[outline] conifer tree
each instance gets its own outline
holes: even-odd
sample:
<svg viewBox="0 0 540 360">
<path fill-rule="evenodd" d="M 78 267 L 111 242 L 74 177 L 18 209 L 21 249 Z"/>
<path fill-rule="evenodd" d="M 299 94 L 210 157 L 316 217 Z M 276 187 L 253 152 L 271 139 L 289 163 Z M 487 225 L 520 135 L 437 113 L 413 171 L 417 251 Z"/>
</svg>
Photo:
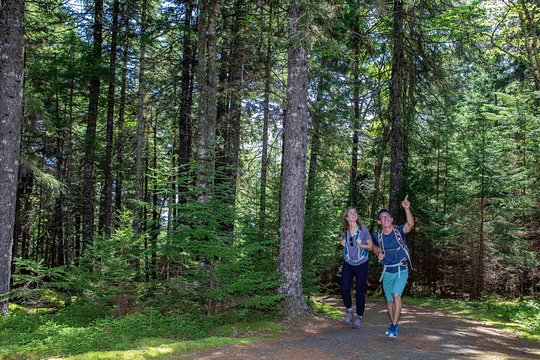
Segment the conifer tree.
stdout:
<svg viewBox="0 0 540 360">
<path fill-rule="evenodd" d="M 307 145 L 307 122 L 308 118 L 307 99 L 308 90 L 307 73 L 307 49 L 303 43 L 305 31 L 299 21 L 303 14 L 299 1 L 291 0 L 288 11 L 289 21 L 287 105 L 283 139 L 283 175 L 281 195 L 281 226 L 279 260 L 278 272 L 282 277 L 279 291 L 284 297 L 284 312 L 287 317 L 294 317 L 306 310 L 306 304 L 303 296 L 302 279 L 302 251 L 305 207 L 304 200 Z"/>
<path fill-rule="evenodd" d="M 7 296 L 10 289 L 12 247 L 13 241 L 15 217 L 17 182 L 20 161 L 19 156 L 20 150 L 21 128 L 23 113 L 23 70 L 24 38 L 24 0 L 5 0 L 0 6 L 0 107 L 1 111 L 0 118 L 0 185 L 0 225 L 3 229 L 0 234 L 0 303 L 0 310 L 3 314 L 8 315 L 8 301 Z"/>
</svg>

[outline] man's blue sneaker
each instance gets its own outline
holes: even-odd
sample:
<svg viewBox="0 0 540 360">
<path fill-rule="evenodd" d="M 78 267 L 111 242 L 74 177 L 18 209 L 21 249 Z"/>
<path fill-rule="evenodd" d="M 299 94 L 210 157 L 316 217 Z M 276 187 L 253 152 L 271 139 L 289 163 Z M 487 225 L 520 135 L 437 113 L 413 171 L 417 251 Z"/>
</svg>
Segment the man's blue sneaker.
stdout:
<svg viewBox="0 0 540 360">
<path fill-rule="evenodd" d="M 395 324 L 394 326 L 394 324 L 390 324 L 389 328 L 385 331 L 385 334 L 389 336 L 389 335 L 393 333 L 394 329 Z"/>
<path fill-rule="evenodd" d="M 398 331 L 399 327 L 398 325 L 394 325 L 393 330 L 390 334 L 387 335 L 390 337 L 398 337 Z"/>
</svg>

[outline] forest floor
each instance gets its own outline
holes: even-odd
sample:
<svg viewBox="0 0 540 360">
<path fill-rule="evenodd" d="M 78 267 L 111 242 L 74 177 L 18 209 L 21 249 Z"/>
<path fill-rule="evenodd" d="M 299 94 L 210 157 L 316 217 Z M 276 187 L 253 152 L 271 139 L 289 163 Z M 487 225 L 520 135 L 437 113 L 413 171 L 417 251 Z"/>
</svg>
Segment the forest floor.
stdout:
<svg viewBox="0 0 540 360">
<path fill-rule="evenodd" d="M 319 317 L 308 317 L 285 324 L 283 335 L 278 338 L 244 345 L 232 345 L 191 353 L 177 359 L 265 359 L 288 360 L 367 359 L 535 359 L 540 359 L 540 344 L 518 338 L 515 333 L 497 329 L 483 322 L 460 318 L 458 315 L 417 306 L 405 305 L 400 322 L 399 338 L 388 338 L 384 333 L 388 326 L 388 320 L 385 303 L 367 303 L 362 329 L 354 329 L 340 324 L 339 320 Z M 317 299 L 341 309 L 341 300 L 328 297 Z"/>
</svg>

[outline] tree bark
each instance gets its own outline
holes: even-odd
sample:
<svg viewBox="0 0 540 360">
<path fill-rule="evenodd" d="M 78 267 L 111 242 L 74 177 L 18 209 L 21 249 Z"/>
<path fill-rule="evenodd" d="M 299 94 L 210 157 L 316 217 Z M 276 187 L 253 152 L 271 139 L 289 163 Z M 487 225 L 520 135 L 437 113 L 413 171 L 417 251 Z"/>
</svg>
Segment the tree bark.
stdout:
<svg viewBox="0 0 540 360">
<path fill-rule="evenodd" d="M 157 171 L 158 163 L 158 138 L 157 134 L 158 130 L 158 116 L 156 113 L 153 129 L 153 147 L 152 160 L 153 164 L 152 185 L 152 222 L 150 228 L 151 256 L 150 265 L 150 276 L 153 280 L 157 279 L 157 256 L 158 238 L 160 231 L 160 213 L 158 205 L 158 175 Z"/>
<path fill-rule="evenodd" d="M 74 95 L 74 80 L 73 77 L 70 81 L 68 100 L 68 109 L 66 129 L 66 134 L 64 154 L 65 155 L 64 174 L 63 178 L 66 186 L 66 192 L 64 204 L 65 210 L 64 234 L 65 242 L 64 256 L 66 265 L 70 266 L 72 262 L 73 252 L 73 217 L 75 212 L 73 208 L 73 198 L 74 188 L 72 180 L 73 146 L 73 117 Z"/>
<path fill-rule="evenodd" d="M 116 212 L 122 211 L 122 197 L 124 174 L 123 165 L 124 167 L 124 122 L 126 102 L 127 82 L 127 73 L 129 57 L 130 39 L 130 26 L 131 10 L 130 3 L 128 0 L 123 11 L 124 15 L 123 46 L 122 75 L 117 124 L 116 157 L 116 167 L 115 198 L 115 206 Z"/>
<path fill-rule="evenodd" d="M 397 220 L 400 213 L 400 204 L 402 192 L 402 187 L 405 170 L 405 152 L 404 127 L 403 82 L 405 70 L 404 54 L 403 7 L 403 0 L 395 0 L 393 12 L 393 34 L 392 67 L 390 97 L 390 103 L 391 141 L 391 168 L 389 210 Z"/>
<path fill-rule="evenodd" d="M 191 159 L 192 137 L 192 118 L 191 113 L 193 93 L 193 63 L 194 55 L 192 50 L 191 31 L 191 17 L 193 10 L 193 5 L 191 0 L 186 0 L 185 5 L 186 10 L 184 20 L 182 65 L 180 111 L 179 122 L 178 169 L 179 183 L 178 185 L 179 203 L 186 202 L 188 186 L 189 164 Z"/>
<path fill-rule="evenodd" d="M 268 133 L 270 117 L 270 89 L 272 61 L 272 45 L 271 34 L 273 9 L 271 0 L 269 6 L 267 37 L 266 52 L 266 57 L 264 67 L 264 89 L 263 112 L 263 136 L 262 143 L 261 166 L 260 200 L 259 211 L 259 230 L 261 231 L 265 229 L 266 223 L 266 198 L 267 176 L 268 144 Z"/>
<path fill-rule="evenodd" d="M 137 130 L 135 155 L 136 159 L 135 184 L 135 206 L 133 227 L 136 236 L 140 233 L 142 220 L 141 217 L 141 204 L 144 200 L 143 195 L 143 153 L 144 149 L 145 125 L 144 111 L 145 101 L 145 69 L 146 63 L 145 58 L 146 46 L 145 33 L 147 26 L 146 21 L 147 5 L 147 1 L 144 0 L 142 5 L 141 24 L 140 49 L 139 68 L 139 84 L 138 93 L 137 116 Z"/>
<path fill-rule="evenodd" d="M 311 140 L 309 164 L 307 184 L 306 203 L 306 212 L 308 221 L 315 221 L 315 201 L 316 197 L 315 192 L 317 182 L 318 160 L 321 150 L 322 125 L 323 111 L 323 96 L 325 88 L 325 77 L 324 72 L 328 61 L 328 57 L 323 57 L 320 64 L 321 72 L 318 79 L 317 92 L 315 104 L 311 115 L 312 121 Z"/>
<path fill-rule="evenodd" d="M 242 33 L 241 25 L 244 18 L 245 8 L 244 0 L 236 0 L 234 7 L 234 14 L 231 18 L 232 23 L 227 25 L 230 41 L 228 46 L 225 70 L 225 80 L 221 86 L 223 90 L 218 102 L 217 127 L 219 138 L 223 139 L 222 146 L 217 147 L 216 166 L 220 171 L 220 176 L 216 178 L 216 186 L 221 185 L 221 194 L 225 202 L 234 208 L 236 191 L 240 147 L 242 70 L 244 59 Z M 232 216 L 221 221 L 224 231 L 234 231 L 234 220 Z"/>
<path fill-rule="evenodd" d="M 486 201 L 485 196 L 485 170 L 484 166 L 486 161 L 485 156 L 485 130 L 485 122 L 482 118 L 482 123 L 480 131 L 482 131 L 481 156 L 480 185 L 480 204 L 478 238 L 479 243 L 478 244 L 475 273 L 476 275 L 476 286 L 474 290 L 474 296 L 477 300 L 480 297 L 484 287 L 484 262 L 485 248 L 484 225 L 484 221 L 485 205 Z"/>
<path fill-rule="evenodd" d="M 307 103 L 308 88 L 307 73 L 307 51 L 302 42 L 305 30 L 300 26 L 299 22 L 302 12 L 296 0 L 290 0 L 288 12 L 289 20 L 288 73 L 286 117 L 284 128 L 283 173 L 281 193 L 281 226 L 279 260 L 278 272 L 281 276 L 281 284 L 279 288 L 279 293 L 284 296 L 284 314 L 288 317 L 295 317 L 306 310 L 306 305 L 303 294 L 302 283 L 302 254 L 305 206 L 304 202 L 305 188 L 308 114 Z"/>
<path fill-rule="evenodd" d="M 383 165 L 386 152 L 386 148 L 389 137 L 389 124 L 384 121 L 387 117 L 385 112 L 383 112 L 382 103 L 381 92 L 378 90 L 374 97 L 374 108 L 375 116 L 378 117 L 383 129 L 383 132 L 374 143 L 374 148 L 376 152 L 376 159 L 374 171 L 374 190 L 371 198 L 370 215 L 370 219 L 375 219 L 379 206 L 384 205 L 382 200 L 381 181 L 383 170 Z M 382 84 L 381 76 L 382 70 L 380 65 L 377 80 L 377 84 L 380 88 Z M 372 232 L 374 231 L 376 223 L 372 223 L 370 230 Z"/>
<path fill-rule="evenodd" d="M 196 184 L 198 195 L 198 202 L 207 203 L 213 191 L 215 166 L 216 111 L 217 107 L 216 99 L 217 89 L 216 42 L 216 26 L 217 0 L 202 0 L 199 21 L 199 40 L 197 78 L 199 89 L 199 106 L 198 117 L 199 127 L 197 148 L 198 152 L 197 177 Z"/>
<path fill-rule="evenodd" d="M 242 78 L 242 69 L 244 61 L 243 45 L 241 38 L 241 29 L 240 25 L 244 15 L 244 2 L 240 0 L 235 3 L 236 13 L 231 33 L 233 40 L 231 47 L 229 82 L 230 93 L 229 100 L 229 109 L 226 117 L 229 121 L 225 133 L 225 146 L 224 150 L 227 166 L 226 173 L 226 177 L 228 177 L 232 196 L 231 201 L 234 205 L 234 196 L 236 191 L 240 146 L 241 100 Z"/>
<path fill-rule="evenodd" d="M 29 259 L 31 220 L 32 199 L 31 195 L 34 187 L 34 177 L 31 170 L 23 164 L 20 164 L 19 173 L 17 195 L 17 205 L 13 247 L 12 257 L 20 256 L 24 259 Z M 17 244 L 20 251 L 17 254 Z"/>
<path fill-rule="evenodd" d="M 197 166 L 196 184 L 197 201 L 203 204 L 208 204 L 214 192 L 216 153 L 216 130 L 217 108 L 217 79 L 216 34 L 217 0 L 204 0 L 200 2 L 198 32 L 199 43 L 198 51 L 197 79 L 199 92 L 198 107 Z M 209 268 L 209 290 L 212 291 L 214 286 L 214 259 L 203 258 L 200 263 Z M 214 310 L 214 301 L 209 297 L 207 305 L 207 314 L 211 315 Z"/>
<path fill-rule="evenodd" d="M 24 38 L 24 0 L 3 0 L 0 9 L 0 160 L 0 227 L 3 231 L 0 231 L 0 311 L 6 315 L 8 314 L 8 300 L 7 295 L 10 290 L 11 266 L 15 216 L 17 183 L 20 159 L 20 152 L 21 130 L 23 114 L 22 107 L 23 88 Z"/>
<path fill-rule="evenodd" d="M 360 90 L 359 73 L 359 57 L 360 45 L 358 35 L 360 30 L 358 24 L 360 20 L 356 18 L 354 29 L 353 45 L 354 57 L 353 82 L 354 80 L 353 89 L 353 99 L 354 113 L 352 125 L 353 134 L 352 139 L 350 178 L 349 206 L 356 207 L 358 206 L 359 196 L 359 188 L 358 179 L 359 181 L 358 166 L 359 138 L 360 116 L 360 101 L 359 94 Z"/>
<path fill-rule="evenodd" d="M 111 30 L 111 44 L 109 64 L 109 77 L 107 101 L 106 140 L 105 158 L 103 164 L 104 182 L 101 208 L 100 229 L 103 234 L 110 237 L 112 234 L 112 227 L 113 211 L 112 207 L 113 187 L 112 172 L 111 168 L 114 136 L 114 112 L 115 98 L 116 80 L 115 82 L 116 72 L 117 42 L 119 7 L 119 0 L 114 0 L 113 7 L 113 19 Z"/>
<path fill-rule="evenodd" d="M 94 39 L 92 55 L 92 72 L 90 80 L 90 88 L 87 125 L 85 136 L 84 147 L 83 173 L 82 194 L 83 198 L 82 205 L 82 240 L 83 252 L 92 243 L 92 239 L 94 232 L 94 201 L 95 194 L 94 187 L 95 183 L 94 176 L 95 155 L 96 147 L 96 133 L 98 113 L 101 77 L 99 64 L 101 60 L 102 47 L 103 7 L 103 0 L 95 0 L 94 4 L 94 16 L 93 35 Z"/>
</svg>

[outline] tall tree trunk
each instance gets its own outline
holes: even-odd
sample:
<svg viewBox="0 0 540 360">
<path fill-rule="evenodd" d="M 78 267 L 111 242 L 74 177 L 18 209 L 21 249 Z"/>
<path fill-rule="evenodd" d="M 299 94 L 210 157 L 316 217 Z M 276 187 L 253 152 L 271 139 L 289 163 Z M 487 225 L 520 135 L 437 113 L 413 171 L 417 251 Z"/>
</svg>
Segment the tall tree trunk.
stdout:
<svg viewBox="0 0 540 360">
<path fill-rule="evenodd" d="M 197 149 L 198 150 L 197 179 L 196 184 L 198 195 L 198 202 L 207 203 L 213 191 L 215 164 L 216 111 L 217 107 L 216 99 L 217 93 L 216 32 L 217 0 L 204 0 L 200 2 L 199 31 L 199 40 L 197 77 L 199 89 L 198 119 L 199 125 Z"/>
<path fill-rule="evenodd" d="M 482 131 L 481 158 L 480 183 L 480 200 L 479 229 L 478 238 L 479 240 L 477 253 L 475 275 L 476 273 L 476 286 L 474 295 L 477 300 L 480 297 L 484 287 L 484 268 L 485 246 L 484 229 L 485 193 L 485 143 L 485 123 L 483 119 L 480 131 Z"/>
<path fill-rule="evenodd" d="M 220 177 L 216 177 L 216 185 L 227 185 L 220 188 L 226 191 L 223 198 L 233 209 L 235 201 L 240 143 L 241 99 L 242 69 L 244 60 L 243 45 L 243 41 L 241 37 L 241 24 L 243 20 L 245 11 L 245 5 L 243 0 L 236 0 L 234 7 L 234 16 L 232 16 L 229 33 L 231 41 L 228 45 L 228 54 L 226 66 L 224 66 L 226 79 L 222 87 L 224 90 L 221 97 L 222 101 L 218 101 L 218 105 L 217 128 L 219 136 L 223 141 L 223 145 L 217 148 L 216 165 L 220 170 Z M 230 231 L 234 229 L 234 218 L 229 216 L 227 221 L 222 221 L 223 230 Z M 224 111 L 220 114 L 219 107 Z"/>
<path fill-rule="evenodd" d="M 64 249 L 65 245 L 64 240 L 64 229 L 65 213 L 64 202 L 65 196 L 63 192 L 60 192 L 55 202 L 52 218 L 49 222 L 49 234 L 50 234 L 53 247 L 51 254 L 52 256 L 50 264 L 51 267 L 59 266 L 65 264 L 64 253 Z M 62 118 L 60 110 L 60 97 L 58 89 L 54 92 L 54 100 L 55 108 L 54 117 L 57 122 L 56 147 L 56 171 L 59 181 L 64 183 L 64 168 L 65 156 L 64 152 L 66 133 L 66 126 L 65 117 Z M 55 77 L 55 81 L 59 80 Z"/>
<path fill-rule="evenodd" d="M 66 186 L 66 192 L 64 204 L 66 217 L 64 224 L 65 250 L 64 256 L 66 265 L 70 266 L 72 261 L 73 233 L 73 212 L 73 199 L 74 187 L 72 181 L 72 169 L 73 147 L 73 117 L 74 95 L 74 80 L 73 77 L 70 81 L 69 91 L 68 94 L 66 134 L 64 156 L 65 154 L 64 174 L 63 178 Z"/>
<path fill-rule="evenodd" d="M 109 77 L 107 101 L 108 102 L 107 111 L 106 134 L 106 141 L 105 158 L 103 162 L 104 183 L 101 208 L 100 225 L 100 229 L 103 234 L 110 237 L 112 233 L 112 221 L 113 217 L 112 200 L 113 195 L 112 192 L 113 184 L 111 167 L 114 136 L 114 111 L 116 83 L 115 79 L 116 75 L 117 40 L 118 28 L 119 6 L 119 0 L 114 0 L 113 7 L 113 15 L 111 31 L 111 44 L 109 64 Z"/>
<path fill-rule="evenodd" d="M 439 195 L 440 189 L 441 175 L 440 177 L 441 169 L 441 148 L 440 131 L 440 127 L 439 125 L 438 130 L 436 137 L 436 155 L 437 153 L 436 160 L 436 180 L 435 182 L 436 188 L 435 200 L 438 208 L 439 205 Z"/>
<path fill-rule="evenodd" d="M 353 82 L 354 80 L 353 89 L 353 99 L 354 113 L 352 125 L 353 134 L 352 137 L 352 145 L 351 160 L 350 177 L 349 206 L 356 207 L 358 206 L 359 194 L 358 195 L 359 189 L 358 162 L 359 140 L 360 114 L 360 101 L 359 94 L 360 90 L 359 73 L 359 49 L 360 44 L 358 39 L 359 29 L 359 19 L 355 20 L 353 44 L 354 48 Z"/>
<path fill-rule="evenodd" d="M 12 250 L 16 205 L 16 199 L 17 183 L 20 159 L 21 128 L 23 115 L 22 106 L 23 86 L 24 32 L 24 0 L 3 0 L 0 9 L 0 61 L 0 185 L 0 229 L 0 269 L 0 310 L 3 314 L 8 315 L 8 300 L 7 295 L 10 289 Z"/>
<path fill-rule="evenodd" d="M 136 160 L 135 183 L 135 206 L 133 227 L 136 236 L 140 234 L 142 218 L 141 217 L 141 202 L 143 202 L 143 160 L 145 124 L 144 114 L 145 98 L 145 70 L 146 62 L 145 58 L 146 46 L 145 33 L 147 26 L 146 20 L 147 6 L 147 0 L 144 0 L 142 5 L 141 24 L 140 49 L 139 68 L 139 74 L 138 78 L 139 82 L 138 94 L 137 117 L 137 129 L 135 154 Z"/>
<path fill-rule="evenodd" d="M 349 206 L 357 207 L 358 205 L 358 141 L 360 137 L 359 131 L 360 123 L 360 88 L 358 70 L 358 49 L 355 49 L 354 72 L 353 100 L 354 108 L 354 114 L 352 126 L 353 134 L 352 138 L 351 169 L 349 196 Z"/>
<path fill-rule="evenodd" d="M 94 187 L 95 183 L 94 176 L 95 155 L 96 147 L 96 134 L 100 89 L 100 82 L 101 78 L 100 69 L 100 65 L 102 49 L 103 5 L 103 0 L 95 0 L 94 5 L 94 16 L 93 35 L 94 39 L 92 55 L 92 59 L 88 113 L 88 117 L 84 143 L 83 177 L 82 184 L 82 241 L 83 251 L 91 244 L 94 231 L 94 202 L 95 194 Z"/>
<path fill-rule="evenodd" d="M 122 197 L 124 174 L 124 122 L 126 102 L 127 82 L 127 75 L 129 56 L 130 40 L 130 24 L 131 12 L 130 1 L 128 0 L 125 4 L 123 11 L 124 17 L 123 43 L 122 77 L 119 103 L 117 127 L 116 154 L 116 169 L 117 167 L 115 186 L 115 208 L 117 212 L 122 211 Z"/>
<path fill-rule="evenodd" d="M 216 139 L 217 95 L 216 21 L 217 15 L 217 0 L 204 0 L 200 2 L 198 32 L 199 43 L 198 50 L 197 78 L 199 91 L 198 112 L 198 121 L 199 127 L 197 142 L 197 171 L 196 182 L 197 200 L 203 204 L 207 204 L 213 195 L 216 155 L 215 141 Z M 215 283 L 214 276 L 214 258 L 210 259 L 202 259 L 202 263 L 209 268 L 209 291 L 213 289 Z M 214 312 L 214 304 L 212 299 L 208 299 L 207 310 L 208 316 Z"/>
<path fill-rule="evenodd" d="M 449 158 L 448 149 L 448 143 L 445 143 L 445 167 L 444 172 L 445 170 L 444 181 L 444 196 L 443 209 L 443 213 L 446 219 L 447 210 L 448 194 L 448 187 L 449 173 L 448 175 L 449 169 L 448 162 Z"/>
<path fill-rule="evenodd" d="M 375 219 L 379 207 L 382 203 L 381 181 L 384 159 L 386 152 L 386 148 L 389 136 L 389 125 L 383 121 L 386 117 L 382 109 L 382 100 L 380 91 L 378 91 L 374 98 L 374 104 L 375 114 L 380 120 L 383 127 L 383 132 L 375 142 L 374 147 L 376 154 L 376 160 L 374 170 L 374 190 L 371 198 L 370 215 L 370 219 Z M 373 232 L 376 223 L 372 223 L 370 230 Z M 378 77 L 378 84 L 382 83 Z"/>
<path fill-rule="evenodd" d="M 315 221 L 314 215 L 315 209 L 315 192 L 317 180 L 318 164 L 318 160 L 321 150 L 321 146 L 322 128 L 321 124 L 323 115 L 323 97 L 325 86 L 325 77 L 324 73 L 326 65 L 328 61 L 328 57 L 322 57 L 320 66 L 321 72 L 319 75 L 315 105 L 311 116 L 312 120 L 311 143 L 307 184 L 306 203 L 306 212 L 308 216 L 308 222 L 312 222 Z"/>
<path fill-rule="evenodd" d="M 179 202 L 185 202 L 187 195 L 188 183 L 189 165 L 191 158 L 192 136 L 192 119 L 191 112 L 193 93 L 193 61 L 194 55 L 192 49 L 191 32 L 192 34 L 191 23 L 191 17 L 193 9 L 193 5 L 191 0 L 186 0 L 185 5 L 186 10 L 184 19 L 183 42 L 182 68 L 181 83 L 181 94 L 179 122 L 178 163 L 178 172 L 179 182 L 178 186 Z"/>
<path fill-rule="evenodd" d="M 160 225 L 160 213 L 158 205 L 158 172 L 157 174 L 158 140 L 157 132 L 158 124 L 158 115 L 154 114 L 155 119 L 153 129 L 153 147 L 152 160 L 153 164 L 152 197 L 152 219 L 150 236 L 151 246 L 150 275 L 153 280 L 157 279 L 157 247 Z"/>
<path fill-rule="evenodd" d="M 304 225 L 304 202 L 308 115 L 307 102 L 308 89 L 307 72 L 307 50 L 301 42 L 305 31 L 298 22 L 303 13 L 296 0 L 291 0 L 288 8 L 289 26 L 288 67 L 287 102 L 286 115 L 284 128 L 283 173 L 281 193 L 280 244 L 278 272 L 281 276 L 281 284 L 279 288 L 279 293 L 284 296 L 284 312 L 287 317 L 295 317 L 306 310 L 306 305 L 303 294 L 302 283 L 302 252 Z"/>
<path fill-rule="evenodd" d="M 376 157 L 376 161 L 374 171 L 374 188 L 371 200 L 371 207 L 370 218 L 375 220 L 378 209 L 378 206 L 381 205 L 382 199 L 381 180 L 383 168 L 384 158 L 386 151 L 386 147 L 388 136 L 388 132 L 389 127 L 385 125 L 383 134 L 379 137 L 378 142 L 378 146 L 375 146 L 377 152 Z M 373 232 L 375 224 L 375 222 L 370 230 Z"/>
<path fill-rule="evenodd" d="M 270 91 L 272 60 L 272 40 L 271 36 L 273 9 L 273 3 L 271 0 L 269 6 L 267 37 L 266 52 L 266 57 L 264 65 L 264 89 L 263 112 L 263 136 L 262 143 L 261 166 L 260 192 L 259 223 L 259 230 L 261 231 L 265 229 L 266 224 L 266 198 L 267 176 L 268 144 L 268 137 L 270 114 Z"/>
<path fill-rule="evenodd" d="M 237 181 L 240 146 L 241 100 L 242 78 L 242 70 L 244 62 L 243 43 L 241 37 L 241 29 L 240 25 L 244 17 L 244 1 L 238 0 L 235 5 L 236 13 L 231 34 L 234 40 L 231 47 L 229 82 L 231 92 L 229 99 L 229 108 L 227 116 L 230 124 L 226 127 L 225 148 L 225 153 L 227 166 L 226 175 L 229 180 L 231 191 L 231 203 L 234 205 Z"/>
<path fill-rule="evenodd" d="M 19 172 L 18 187 L 17 191 L 16 218 L 14 234 L 13 248 L 12 257 L 20 256 L 24 259 L 29 259 L 30 238 L 31 226 L 30 226 L 32 219 L 31 220 L 32 199 L 31 195 L 34 187 L 34 177 L 32 172 L 24 163 L 20 165 Z M 16 250 L 17 244 L 20 251 L 18 254 Z"/>
<path fill-rule="evenodd" d="M 403 82 L 405 70 L 404 49 L 403 12 L 403 0 L 394 0 L 393 19 L 393 33 L 392 68 L 390 94 L 390 101 L 391 143 L 391 166 L 389 207 L 390 211 L 396 219 L 400 216 L 400 204 L 402 192 L 402 187 L 405 170 L 405 152 L 404 127 Z"/>
<path fill-rule="evenodd" d="M 146 205 L 150 203 L 149 180 L 149 159 L 149 142 L 146 140 L 143 158 L 144 158 L 144 163 L 142 191 L 143 195 L 141 201 L 145 203 L 142 207 L 139 232 L 143 238 L 144 248 L 143 254 L 144 260 L 144 271 L 145 279 L 148 283 L 150 279 L 150 260 L 148 248 L 149 232 L 149 220 L 148 213 L 149 207 Z M 145 125 L 144 134 L 149 133 L 148 125 L 152 122 L 150 113 L 150 121 Z M 138 256 L 134 261 L 138 261 Z M 137 266 L 137 263 L 133 264 Z"/>
</svg>

